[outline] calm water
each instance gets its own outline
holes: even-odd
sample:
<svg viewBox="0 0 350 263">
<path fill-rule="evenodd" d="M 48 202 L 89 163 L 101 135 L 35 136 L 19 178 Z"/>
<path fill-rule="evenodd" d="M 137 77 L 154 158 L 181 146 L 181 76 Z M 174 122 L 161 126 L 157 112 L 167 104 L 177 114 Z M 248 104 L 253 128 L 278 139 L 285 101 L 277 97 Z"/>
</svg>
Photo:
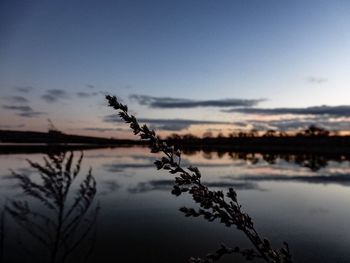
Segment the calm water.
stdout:
<svg viewBox="0 0 350 263">
<path fill-rule="evenodd" d="M 55 256 L 50 251 L 57 237 L 57 232 L 49 222 L 56 222 L 58 214 L 46 204 L 28 196 L 20 184 L 20 180 L 12 175 L 10 170 L 29 177 L 35 184 L 42 185 L 38 170 L 30 166 L 26 159 L 43 164 L 43 154 L 30 154 L 0 155 L 0 194 L 1 208 L 8 204 L 15 212 L 12 201 L 17 200 L 27 200 L 28 207 L 21 210 L 22 214 L 2 213 L 2 223 L 3 233 L 0 237 L 1 250 L 3 262 L 64 262 L 105 262 L 186 262 L 190 256 L 202 257 L 220 247 L 221 242 L 232 247 L 253 248 L 245 236 L 233 227 L 228 228 L 218 222 L 209 223 L 202 218 L 187 218 L 178 209 L 183 206 L 197 207 L 188 194 L 177 197 L 171 194 L 173 177 L 165 171 L 157 171 L 153 165 L 156 156 L 150 154 L 147 148 L 128 148 L 102 149 L 84 151 L 81 170 L 72 184 L 64 204 L 66 211 L 77 200 L 79 188 L 91 166 L 93 177 L 96 181 L 96 196 L 84 203 L 90 208 L 84 213 L 84 206 L 78 206 L 71 213 L 72 224 L 67 226 L 67 242 L 58 246 Z M 233 153 L 196 152 L 183 155 L 183 163 L 196 165 L 200 168 L 204 182 L 213 189 L 227 190 L 231 186 L 237 190 L 239 199 L 244 209 L 252 217 L 259 232 L 270 240 L 274 247 L 281 247 L 283 241 L 287 241 L 290 247 L 294 262 L 350 262 L 350 166 L 347 160 L 329 160 L 322 158 L 307 158 L 295 156 L 281 156 L 241 155 Z M 246 262 L 241 257 L 229 255 L 218 262 Z M 80 158 L 80 152 L 74 152 L 74 163 Z M 30 213 L 35 214 L 30 221 L 26 219 Z M 75 219 L 75 214 L 82 215 L 79 219 Z"/>
</svg>

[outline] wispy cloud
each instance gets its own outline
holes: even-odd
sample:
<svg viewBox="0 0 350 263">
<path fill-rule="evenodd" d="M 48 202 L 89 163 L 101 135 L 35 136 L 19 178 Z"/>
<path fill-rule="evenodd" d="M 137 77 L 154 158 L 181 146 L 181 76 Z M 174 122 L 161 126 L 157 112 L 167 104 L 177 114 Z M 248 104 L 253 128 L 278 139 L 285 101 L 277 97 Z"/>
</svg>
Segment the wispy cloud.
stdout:
<svg viewBox="0 0 350 263">
<path fill-rule="evenodd" d="M 302 108 L 234 108 L 226 110 L 222 110 L 222 112 L 236 112 L 246 114 L 269 115 L 281 115 L 285 114 L 306 115 L 320 115 L 339 116 L 350 117 L 350 105 L 332 106 L 328 106 L 324 105 L 322 106 L 317 106 Z"/>
<path fill-rule="evenodd" d="M 350 119 L 338 117 L 330 118 L 327 116 L 315 116 L 311 117 L 304 117 L 287 119 L 273 120 L 251 120 L 244 122 L 234 123 L 235 125 L 243 128 L 247 128 L 259 130 L 263 130 L 274 129 L 278 130 L 287 131 L 299 130 L 307 128 L 312 125 L 316 125 L 316 126 L 324 128 L 331 131 L 334 130 L 350 130 Z"/>
<path fill-rule="evenodd" d="M 45 114 L 47 113 L 42 112 L 31 111 L 27 112 L 21 112 L 17 114 L 18 116 L 31 118 L 34 117 L 40 116 Z"/>
<path fill-rule="evenodd" d="M 187 119 L 155 119 L 139 118 L 139 122 L 150 124 L 158 129 L 172 131 L 178 131 L 189 128 L 192 125 L 220 125 L 231 124 L 230 122 L 218 121 L 195 120 Z M 104 121 L 110 123 L 121 122 L 120 117 L 117 115 L 108 115 L 104 117 Z"/>
<path fill-rule="evenodd" d="M 28 103 L 29 101 L 29 100 L 22 96 L 8 96 L 10 97 L 5 97 L 6 100 L 9 101 L 13 103 Z"/>
<path fill-rule="evenodd" d="M 61 89 L 50 89 L 46 90 L 45 94 L 40 97 L 45 101 L 49 103 L 53 103 L 58 101 L 59 100 L 63 99 L 68 98 L 68 95 L 66 91 Z"/>
<path fill-rule="evenodd" d="M 76 93 L 77 97 L 82 98 L 87 98 L 91 97 L 96 96 L 100 93 L 98 92 L 78 92 Z"/>
<path fill-rule="evenodd" d="M 131 95 L 130 99 L 136 100 L 140 105 L 145 105 L 151 108 L 184 108 L 207 107 L 249 107 L 254 106 L 265 100 L 263 99 L 237 99 L 233 98 L 214 100 L 193 100 L 180 98 L 162 97 L 155 97 L 143 95 Z"/>
<path fill-rule="evenodd" d="M 93 131 L 100 132 L 115 131 L 128 131 L 128 130 L 121 128 L 107 128 L 91 127 L 87 127 L 85 128 L 84 128 L 78 130 Z"/>
<path fill-rule="evenodd" d="M 28 111 L 32 111 L 32 108 L 29 106 L 15 106 L 7 105 L 3 105 L 2 108 L 8 110 L 22 111 L 23 112 Z"/>
<path fill-rule="evenodd" d="M 18 86 L 14 88 L 16 91 L 24 93 L 27 93 L 33 90 L 35 88 L 31 86 Z"/>
<path fill-rule="evenodd" d="M 35 111 L 29 106 L 19 106 L 7 105 L 3 105 L 2 108 L 6 110 L 9 110 L 16 111 L 18 116 L 24 117 L 28 117 L 28 118 L 32 117 L 36 117 L 47 113 Z"/>
<path fill-rule="evenodd" d="M 11 125 L 4 125 L 0 124 L 0 129 L 16 129 L 25 127 L 25 124 Z"/>
<path fill-rule="evenodd" d="M 328 81 L 328 79 L 319 77 L 318 77 L 311 76 L 307 78 L 307 82 L 314 84 L 320 84 L 324 83 Z"/>
</svg>

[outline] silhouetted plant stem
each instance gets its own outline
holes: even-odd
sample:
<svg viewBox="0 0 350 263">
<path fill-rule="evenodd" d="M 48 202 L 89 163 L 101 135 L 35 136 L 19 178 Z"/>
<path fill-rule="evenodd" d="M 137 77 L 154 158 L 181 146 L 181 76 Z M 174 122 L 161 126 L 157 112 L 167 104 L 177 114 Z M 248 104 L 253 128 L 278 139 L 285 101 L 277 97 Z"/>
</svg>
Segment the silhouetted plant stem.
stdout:
<svg viewBox="0 0 350 263">
<path fill-rule="evenodd" d="M 2 211 L 1 210 L 0 219 L 0 262 L 3 262 L 4 256 L 5 237 L 5 218 L 6 214 L 5 205 Z"/>
<path fill-rule="evenodd" d="M 63 210 L 63 206 L 60 206 L 59 209 L 58 222 L 56 230 L 55 242 L 53 248 L 53 250 L 51 258 L 51 262 L 54 263 L 55 263 L 56 257 L 59 247 L 59 246 L 61 239 L 61 230 L 62 226 Z"/>
<path fill-rule="evenodd" d="M 225 195 L 229 200 L 225 199 L 224 191 L 213 191 L 201 183 L 201 173 L 197 167 L 189 166 L 187 171 L 181 167 L 181 151 L 173 146 L 169 146 L 166 142 L 160 140 L 154 130 L 149 129 L 147 125 L 140 125 L 134 115 L 128 114 L 128 107 L 119 102 L 115 96 L 106 95 L 110 107 L 114 108 L 118 113 L 122 120 L 129 124 L 134 134 L 139 135 L 142 140 L 148 141 L 152 153 L 157 153 L 161 152 L 166 155 L 160 159 L 154 162 L 157 169 L 162 169 L 167 170 L 172 174 L 176 175 L 172 194 L 178 196 L 185 192 L 190 193 L 195 202 L 199 204 L 201 208 L 197 211 L 191 208 L 182 207 L 180 209 L 185 215 L 194 217 L 203 216 L 206 220 L 211 221 L 218 219 L 228 227 L 234 225 L 247 236 L 263 259 L 267 262 L 275 263 L 284 262 L 291 262 L 291 257 L 287 244 L 285 248 L 277 249 L 273 249 L 270 243 L 267 239 L 261 237 L 255 229 L 252 219 L 248 214 L 243 212 L 237 199 L 237 195 L 233 188 L 229 188 L 229 192 Z"/>
<path fill-rule="evenodd" d="M 49 251 L 49 258 L 44 262 L 59 263 L 63 263 L 78 247 L 88 236 L 95 224 L 99 209 L 98 205 L 93 213 L 93 218 L 91 221 L 86 215 L 93 203 L 96 193 L 96 182 L 91 172 L 91 167 L 88 173 L 79 185 L 79 189 L 76 193 L 72 204 L 67 200 L 70 193 L 72 193 L 72 184 L 79 173 L 83 157 L 83 153 L 73 167 L 73 152 L 67 156 L 65 152 L 57 154 L 49 154 L 48 159 L 44 158 L 45 166 L 28 160 L 29 164 L 39 172 L 39 180 L 34 180 L 25 175 L 19 174 L 12 172 L 13 176 L 19 180 L 21 188 L 26 195 L 40 202 L 48 209 L 46 212 L 53 212 L 53 216 L 48 216 L 41 212 L 36 212 L 31 209 L 27 201 L 12 200 L 9 204 L 6 205 L 6 210 L 16 223 L 38 241 L 45 246 L 45 251 Z M 34 255 L 28 249 L 27 254 Z"/>
</svg>

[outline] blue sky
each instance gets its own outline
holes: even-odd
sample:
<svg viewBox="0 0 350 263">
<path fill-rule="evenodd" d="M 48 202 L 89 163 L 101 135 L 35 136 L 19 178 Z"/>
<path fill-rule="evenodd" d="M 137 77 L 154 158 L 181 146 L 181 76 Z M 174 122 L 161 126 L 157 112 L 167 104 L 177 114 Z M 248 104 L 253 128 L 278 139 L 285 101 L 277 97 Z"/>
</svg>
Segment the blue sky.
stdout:
<svg viewBox="0 0 350 263">
<path fill-rule="evenodd" d="M 343 108 L 335 114 L 336 107 L 350 105 L 349 101 L 350 35 L 350 1 L 340 1 L 158 1 L 30 1 L 2 0 L 0 4 L 0 129 L 46 130 L 48 117 L 64 132 L 118 137 L 126 135 L 119 124 L 111 122 L 109 116 L 112 112 L 105 107 L 104 94 L 111 93 L 123 99 L 136 114 L 154 126 L 169 132 L 189 132 L 202 133 L 208 130 L 227 132 L 237 129 L 260 128 L 297 129 L 312 123 L 319 123 L 328 128 L 350 130 L 349 108 Z M 156 107 L 150 102 L 169 101 L 164 98 L 188 100 L 190 107 L 164 106 Z M 318 113 L 305 111 L 301 114 L 296 114 L 295 108 L 306 109 L 327 104 L 326 112 Z M 220 100 L 235 99 L 244 103 L 222 106 Z M 246 112 L 240 108 L 269 109 L 269 111 Z M 280 108 L 292 109 L 281 114 Z M 147 102 L 141 100 L 142 96 L 148 96 Z M 247 100 L 255 103 L 246 104 Z"/>
</svg>

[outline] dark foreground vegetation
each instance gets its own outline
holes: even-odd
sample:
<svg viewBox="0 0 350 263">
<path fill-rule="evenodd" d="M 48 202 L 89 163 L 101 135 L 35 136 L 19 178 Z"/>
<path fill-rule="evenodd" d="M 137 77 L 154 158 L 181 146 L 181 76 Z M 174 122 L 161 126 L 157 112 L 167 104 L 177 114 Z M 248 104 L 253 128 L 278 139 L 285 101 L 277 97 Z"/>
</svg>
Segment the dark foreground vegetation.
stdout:
<svg viewBox="0 0 350 263">
<path fill-rule="evenodd" d="M 205 258 L 194 257 L 190 258 L 190 263 L 205 263 L 219 260 L 223 255 L 237 253 L 242 255 L 248 260 L 258 258 L 270 263 L 288 263 L 292 262 L 290 251 L 287 243 L 285 241 L 283 247 L 279 249 L 273 248 L 269 240 L 261 236 L 257 231 L 251 217 L 243 211 L 234 189 L 231 187 L 225 195 L 223 191 L 212 190 L 201 181 L 201 173 L 197 167 L 191 166 L 184 168 L 181 164 L 181 152 L 178 148 L 159 139 L 154 130 L 149 129 L 147 125 L 140 125 L 135 117 L 129 114 L 127 105 L 120 104 L 115 96 L 106 96 L 110 107 L 118 111 L 118 114 L 122 120 L 129 124 L 131 130 L 143 140 L 148 142 L 151 153 L 159 153 L 164 154 L 162 158 L 153 162 L 158 170 L 166 170 L 175 177 L 172 193 L 177 196 L 187 193 L 192 196 L 193 201 L 198 204 L 200 208 L 196 209 L 185 207 L 180 208 L 180 211 L 184 213 L 186 217 L 201 217 L 210 222 L 218 220 L 227 227 L 233 226 L 244 233 L 251 243 L 254 248 L 242 249 L 237 246 L 233 248 L 223 245 L 213 253 L 208 254 Z"/>
<path fill-rule="evenodd" d="M 44 157 L 43 164 L 38 163 L 27 160 L 32 169 L 37 172 L 32 176 L 12 171 L 12 177 L 18 181 L 22 198 L 8 199 L 0 216 L 0 262 L 48 262 L 53 263 L 76 262 L 87 262 L 93 250 L 96 236 L 96 222 L 100 206 L 95 202 L 96 190 L 96 181 L 90 169 L 86 175 L 78 181 L 78 189 L 74 189 L 73 185 L 79 176 L 83 157 L 83 153 L 75 161 L 72 153 L 60 153 L 51 153 Z M 10 231 L 15 231 L 14 224 L 19 228 L 14 238 L 9 238 Z"/>
</svg>

